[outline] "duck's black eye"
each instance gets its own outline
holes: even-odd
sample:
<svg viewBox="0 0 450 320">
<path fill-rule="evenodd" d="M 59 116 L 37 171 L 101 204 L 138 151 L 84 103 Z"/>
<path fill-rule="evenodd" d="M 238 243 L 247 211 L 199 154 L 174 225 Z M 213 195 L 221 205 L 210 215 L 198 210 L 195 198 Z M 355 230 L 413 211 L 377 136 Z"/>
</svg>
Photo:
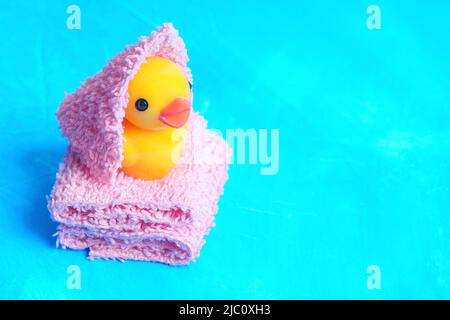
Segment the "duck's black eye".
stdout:
<svg viewBox="0 0 450 320">
<path fill-rule="evenodd" d="M 192 84 L 189 80 L 188 82 L 190 89 L 191 91 L 192 89 Z"/>
<path fill-rule="evenodd" d="M 138 111 L 143 111 L 147 110 L 149 105 L 148 104 L 147 100 L 143 99 L 144 98 L 140 98 L 135 102 L 135 106 Z"/>
</svg>

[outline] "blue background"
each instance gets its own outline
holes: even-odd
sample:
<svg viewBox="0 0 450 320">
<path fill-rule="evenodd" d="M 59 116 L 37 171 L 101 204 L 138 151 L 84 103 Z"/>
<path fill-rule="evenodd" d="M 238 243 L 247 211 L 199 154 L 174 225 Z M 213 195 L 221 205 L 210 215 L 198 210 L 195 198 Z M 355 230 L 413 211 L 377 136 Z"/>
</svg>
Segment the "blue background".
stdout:
<svg viewBox="0 0 450 320">
<path fill-rule="evenodd" d="M 210 1 L 77 1 L 69 1 L 2 1 L 0 15 L 0 95 L 1 99 L 0 124 L 0 298 L 214 298 L 389 298 L 450 298 L 450 100 L 449 23 L 450 1 L 375 1 L 381 8 L 382 30 L 368 30 L 366 9 L 373 1 L 242 1 L 232 0 L 212 5 Z M 56 225 L 49 218 L 45 197 L 50 191 L 67 143 L 58 129 L 55 112 L 65 92 L 73 92 L 87 77 L 95 74 L 118 52 L 165 21 L 172 21 L 186 42 L 195 79 L 195 108 L 205 115 L 213 128 L 280 128 L 280 169 L 278 175 L 262 176 L 258 165 L 233 165 L 214 228 L 197 262 L 187 267 L 171 267 L 159 264 L 137 262 L 87 261 L 85 252 L 56 249 L 53 235 Z M 66 269 L 70 264 L 81 267 L 81 290 L 66 289 Z M 81 7 L 81 30 L 68 30 L 66 9 L 71 3 Z M 369 290 L 366 285 L 368 265 L 381 267 L 381 290 Z"/>
</svg>

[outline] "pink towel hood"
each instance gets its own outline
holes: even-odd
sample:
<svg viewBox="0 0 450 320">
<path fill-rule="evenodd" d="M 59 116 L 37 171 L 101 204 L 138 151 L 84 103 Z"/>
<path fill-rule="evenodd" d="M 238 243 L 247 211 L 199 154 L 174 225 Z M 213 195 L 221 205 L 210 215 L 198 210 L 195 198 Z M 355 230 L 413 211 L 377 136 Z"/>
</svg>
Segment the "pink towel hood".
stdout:
<svg viewBox="0 0 450 320">
<path fill-rule="evenodd" d="M 154 31 L 148 36 L 141 37 L 138 43 L 129 46 L 122 52 L 113 57 L 99 73 L 88 79 L 73 93 L 66 96 L 62 102 L 57 112 L 57 116 L 62 133 L 69 139 L 72 151 L 78 154 L 80 160 L 88 169 L 91 175 L 100 181 L 106 183 L 112 180 L 116 175 L 123 159 L 122 148 L 122 136 L 123 130 L 122 123 L 128 101 L 128 84 L 148 57 L 159 56 L 169 59 L 181 67 L 189 81 L 193 82 L 191 72 L 187 66 L 188 58 L 184 42 L 171 23 L 165 23 Z"/>
</svg>

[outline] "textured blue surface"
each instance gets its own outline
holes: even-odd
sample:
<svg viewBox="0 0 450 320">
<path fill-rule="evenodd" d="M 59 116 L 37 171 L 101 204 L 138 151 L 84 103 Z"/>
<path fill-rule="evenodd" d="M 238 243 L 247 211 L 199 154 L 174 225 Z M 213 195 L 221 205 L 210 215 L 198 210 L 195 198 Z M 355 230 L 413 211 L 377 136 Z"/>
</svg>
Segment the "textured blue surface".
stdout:
<svg viewBox="0 0 450 320">
<path fill-rule="evenodd" d="M 366 23 L 368 1 L 316 1 L 263 1 L 230 1 L 213 5 L 206 1 L 75 1 L 81 9 L 81 30 L 66 29 L 66 8 L 74 2 L 1 2 L 0 117 L 0 298 L 405 298 L 450 298 L 450 122 L 449 1 L 434 1 L 432 6 L 419 1 L 375 1 L 382 9 L 382 30 L 367 30 Z M 65 92 L 73 92 L 82 81 L 99 71 L 113 55 L 165 21 L 173 21 L 187 44 L 195 80 L 195 108 L 204 114 L 214 128 L 280 128 L 280 172 L 273 176 L 261 176 L 258 165 L 232 165 L 216 223 L 198 261 L 190 266 L 176 268 L 154 263 L 101 261 L 89 262 L 84 251 L 56 250 L 52 236 L 56 226 L 49 218 L 45 197 L 50 191 L 67 143 L 60 135 L 54 113 Z M 81 290 L 66 289 L 66 269 L 70 264 L 81 267 Z M 381 268 L 381 290 L 368 290 L 366 268 L 373 263 Z"/>
</svg>

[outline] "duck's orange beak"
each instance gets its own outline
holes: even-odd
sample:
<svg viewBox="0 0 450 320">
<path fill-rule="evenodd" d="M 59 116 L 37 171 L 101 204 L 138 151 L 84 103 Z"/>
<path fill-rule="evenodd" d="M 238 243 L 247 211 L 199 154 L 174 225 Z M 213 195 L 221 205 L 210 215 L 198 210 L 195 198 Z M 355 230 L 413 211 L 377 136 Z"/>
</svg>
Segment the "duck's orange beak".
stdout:
<svg viewBox="0 0 450 320">
<path fill-rule="evenodd" d="M 161 110 L 159 118 L 160 121 L 169 126 L 175 128 L 179 128 L 183 126 L 187 121 L 189 117 L 191 108 L 191 101 L 187 99 L 182 98 L 178 98 L 174 100 Z"/>
</svg>

